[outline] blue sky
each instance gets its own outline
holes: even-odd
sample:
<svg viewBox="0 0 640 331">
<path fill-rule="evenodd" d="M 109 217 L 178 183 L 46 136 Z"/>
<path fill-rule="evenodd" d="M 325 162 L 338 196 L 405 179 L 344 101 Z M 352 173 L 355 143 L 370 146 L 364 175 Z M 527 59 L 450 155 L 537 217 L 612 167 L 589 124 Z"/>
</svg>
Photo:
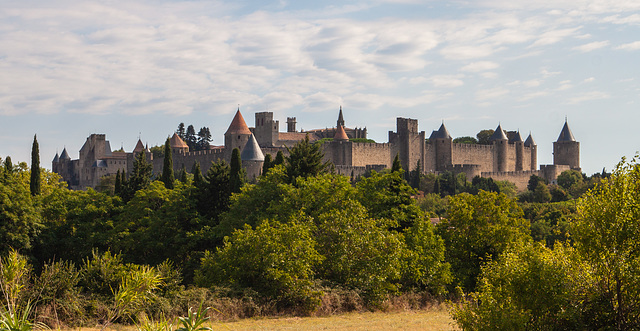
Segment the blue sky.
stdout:
<svg viewBox="0 0 640 331">
<path fill-rule="evenodd" d="M 347 127 L 367 127 L 370 138 L 387 143 L 389 130 L 395 130 L 395 117 L 416 118 L 427 136 L 444 121 L 453 137 L 473 136 L 482 129 L 495 129 L 499 123 L 507 130 L 520 130 L 525 137 L 530 131 L 538 144 L 538 163 L 552 164 L 552 142 L 556 140 L 566 117 L 577 140 L 581 142 L 581 164 L 587 175 L 611 168 L 624 156 L 633 156 L 640 148 L 640 111 L 640 2 L 635 0 L 427 1 L 398 0 L 362 1 L 72 1 L 0 1 L 0 156 L 28 162 L 33 134 L 38 134 L 42 166 L 49 168 L 54 155 L 66 147 L 73 159 L 90 133 L 105 133 L 112 147 L 131 151 L 139 137 L 151 146 L 162 144 L 181 122 L 211 129 L 214 144 L 223 144 L 223 135 L 238 105 L 251 127 L 255 111 L 273 111 L 285 131 L 287 117 L 296 116 L 299 130 L 334 126 L 340 105 L 344 110 Z"/>
</svg>

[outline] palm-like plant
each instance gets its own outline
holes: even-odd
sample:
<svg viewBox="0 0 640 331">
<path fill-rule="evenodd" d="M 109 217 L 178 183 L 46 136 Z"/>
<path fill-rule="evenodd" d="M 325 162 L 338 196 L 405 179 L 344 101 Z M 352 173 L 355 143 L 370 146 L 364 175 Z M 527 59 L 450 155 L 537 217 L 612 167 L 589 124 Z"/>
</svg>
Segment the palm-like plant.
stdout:
<svg viewBox="0 0 640 331">
<path fill-rule="evenodd" d="M 203 310 L 201 305 L 196 312 L 193 312 L 191 307 L 189 308 L 188 313 L 186 317 L 179 317 L 179 320 L 182 325 L 183 326 L 175 331 L 208 331 L 213 330 L 209 327 L 202 326 L 205 322 L 209 320 L 210 318 L 206 316 L 211 307 L 208 307 Z"/>
</svg>

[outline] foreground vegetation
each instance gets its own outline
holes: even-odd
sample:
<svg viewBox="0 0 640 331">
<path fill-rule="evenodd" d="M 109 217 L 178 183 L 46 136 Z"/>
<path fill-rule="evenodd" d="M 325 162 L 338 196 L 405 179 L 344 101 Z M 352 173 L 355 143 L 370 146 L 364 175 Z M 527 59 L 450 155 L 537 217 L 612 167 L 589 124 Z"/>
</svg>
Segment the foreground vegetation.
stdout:
<svg viewBox="0 0 640 331">
<path fill-rule="evenodd" d="M 640 238 L 640 167 L 637 159 L 621 163 L 613 173 L 588 177 L 572 171 L 561 174 L 553 194 L 543 179 L 532 176 L 528 190 L 518 195 L 509 184 L 475 177 L 472 181 L 447 173 L 436 176 L 403 171 L 397 158 L 391 170 L 380 173 L 373 172 L 355 181 L 331 172 L 331 165 L 323 163 L 319 145 L 304 140 L 289 151 L 291 156 L 265 161 L 264 174 L 253 183 L 247 183 L 236 150 L 230 164 L 214 163 L 204 176 L 197 165 L 190 173 L 166 171 L 155 181 L 143 155 L 137 158 L 131 175 L 105 179 L 100 191 L 69 191 L 56 175 L 38 168 L 37 176 L 23 164 L 15 165 L 5 158 L 0 173 L 0 287 L 3 295 L 2 322 L 28 325 L 69 326 L 100 325 L 103 329 L 114 323 L 136 324 L 140 329 L 177 329 L 159 326 L 170 321 L 203 322 L 209 317 L 226 320 L 262 316 L 327 316 L 337 313 L 372 310 L 419 309 L 450 299 L 453 319 L 464 329 L 544 329 L 639 328 L 640 262 L 636 241 Z M 428 193 L 415 200 L 417 186 Z M 440 216 L 435 227 L 428 217 Z"/>
</svg>

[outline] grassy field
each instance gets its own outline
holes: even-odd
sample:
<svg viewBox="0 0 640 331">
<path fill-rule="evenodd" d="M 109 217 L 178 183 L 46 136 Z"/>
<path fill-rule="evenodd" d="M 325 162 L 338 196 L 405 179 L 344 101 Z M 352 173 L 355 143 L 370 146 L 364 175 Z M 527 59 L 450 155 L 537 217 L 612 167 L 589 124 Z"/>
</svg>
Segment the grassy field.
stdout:
<svg viewBox="0 0 640 331">
<path fill-rule="evenodd" d="M 247 319 L 231 322 L 215 322 L 208 325 L 216 330 L 342 330 L 456 330 L 449 315 L 445 309 L 431 309 L 427 310 L 394 312 L 353 313 L 324 317 L 304 317 Z M 108 330 L 129 331 L 136 331 L 135 327 L 115 327 Z M 80 331 L 95 331 L 100 329 L 84 328 Z"/>
</svg>

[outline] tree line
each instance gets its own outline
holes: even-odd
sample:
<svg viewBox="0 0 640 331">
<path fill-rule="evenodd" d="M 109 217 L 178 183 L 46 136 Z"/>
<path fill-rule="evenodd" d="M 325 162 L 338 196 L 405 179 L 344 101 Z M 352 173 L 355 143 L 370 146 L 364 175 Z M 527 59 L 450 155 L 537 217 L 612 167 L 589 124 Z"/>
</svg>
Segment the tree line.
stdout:
<svg viewBox="0 0 640 331">
<path fill-rule="evenodd" d="M 638 262 L 640 167 L 637 159 L 622 162 L 611 174 L 588 177 L 569 172 L 557 184 L 571 193 L 561 200 L 527 198 L 546 182 L 532 176 L 529 191 L 518 194 L 505 183 L 467 179 L 447 173 L 410 180 L 396 158 L 391 169 L 370 173 L 356 180 L 333 173 L 331 165 L 322 161 L 321 146 L 304 139 L 289 150 L 289 155 L 266 161 L 262 176 L 253 183 L 247 183 L 235 152 L 231 164 L 215 162 L 204 175 L 198 167 L 175 175 L 168 156 L 162 176 L 154 179 L 143 156 L 137 156 L 133 171 L 126 179 L 121 173 L 115 192 L 70 191 L 56 174 L 40 169 L 37 180 L 25 163 L 15 165 L 6 157 L 0 170 L 0 252 L 4 266 L 24 255 L 25 276 L 20 281 L 0 273 L 0 282 L 22 284 L 22 294 L 15 296 L 26 303 L 40 292 L 39 310 L 58 311 L 67 323 L 84 324 L 93 318 L 136 323 L 141 311 L 155 318 L 172 314 L 172 307 L 181 307 L 183 314 L 201 293 L 214 293 L 246 303 L 257 301 L 276 310 L 309 314 L 327 303 L 322 299 L 332 293 L 360 300 L 369 308 L 379 307 L 388 298 L 408 293 L 423 293 L 433 297 L 454 300 L 452 316 L 463 329 L 587 329 L 614 326 L 619 329 L 637 329 L 640 289 Z M 143 304 L 117 311 L 119 289 L 134 281 L 127 274 L 152 282 Z M 421 196 L 411 183 L 433 188 Z M 31 181 L 39 181 L 40 191 L 32 191 Z"/>
</svg>

